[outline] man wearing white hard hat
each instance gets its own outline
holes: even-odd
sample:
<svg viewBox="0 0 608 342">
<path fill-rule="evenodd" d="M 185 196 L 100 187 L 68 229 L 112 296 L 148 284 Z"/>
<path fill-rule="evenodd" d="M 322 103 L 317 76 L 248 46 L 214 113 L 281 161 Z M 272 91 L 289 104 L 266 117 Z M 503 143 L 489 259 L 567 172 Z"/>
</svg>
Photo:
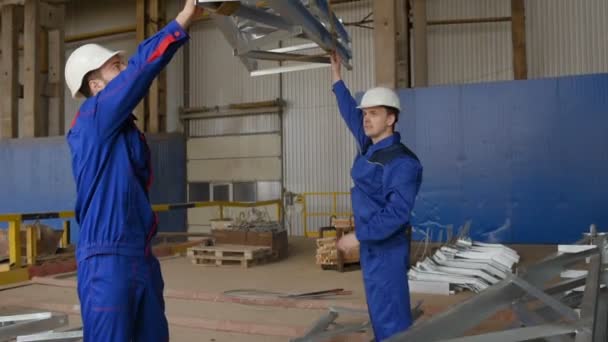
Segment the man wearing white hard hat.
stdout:
<svg viewBox="0 0 608 342">
<path fill-rule="evenodd" d="M 382 341 L 408 328 L 412 323 L 407 272 L 409 265 L 409 250 L 411 234 L 410 220 L 416 197 L 422 181 L 422 166 L 417 156 L 402 143 L 400 135 L 395 128 L 401 109 L 400 100 L 395 92 L 387 88 L 374 88 L 367 91 L 358 106 L 341 77 L 341 62 L 337 54 L 331 55 L 333 87 L 340 113 L 356 140 L 359 152 L 355 159 L 351 172 L 354 185 L 352 189 L 352 204 L 355 221 L 355 233 L 344 235 L 338 242 L 338 248 L 344 251 L 359 247 L 361 264 L 369 312 L 376 341 Z"/>
<path fill-rule="evenodd" d="M 168 325 L 164 312 L 163 281 L 158 261 L 151 252 L 151 240 L 156 233 L 157 219 L 150 206 L 148 190 L 152 182 L 151 155 L 144 136 L 135 125 L 132 111 L 146 94 L 153 80 L 169 62 L 177 50 L 189 40 L 186 31 L 197 11 L 193 0 L 187 0 L 183 9 L 174 20 L 156 34 L 140 44 L 137 51 L 125 65 L 123 51 L 114 52 L 95 44 L 82 45 L 69 56 L 65 69 L 66 82 L 74 98 L 86 97 L 72 123 L 67 139 L 72 157 L 72 168 L 77 190 L 76 219 L 80 226 L 79 240 L 76 253 L 78 266 L 78 288 L 85 341 L 169 341 Z"/>
</svg>

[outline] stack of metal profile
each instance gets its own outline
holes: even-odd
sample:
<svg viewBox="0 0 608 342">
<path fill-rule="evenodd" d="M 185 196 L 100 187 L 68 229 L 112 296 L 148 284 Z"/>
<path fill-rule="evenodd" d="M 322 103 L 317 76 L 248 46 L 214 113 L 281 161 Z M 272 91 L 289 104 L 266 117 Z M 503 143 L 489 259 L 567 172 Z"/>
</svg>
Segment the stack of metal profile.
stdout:
<svg viewBox="0 0 608 342">
<path fill-rule="evenodd" d="M 508 277 L 519 260 L 519 256 L 517 252 L 510 248 L 501 244 L 494 244 L 474 242 L 469 239 L 459 238 L 454 244 L 441 247 L 434 255 L 419 262 L 408 273 L 411 292 L 421 293 L 449 294 L 462 289 L 480 292 Z"/>
</svg>

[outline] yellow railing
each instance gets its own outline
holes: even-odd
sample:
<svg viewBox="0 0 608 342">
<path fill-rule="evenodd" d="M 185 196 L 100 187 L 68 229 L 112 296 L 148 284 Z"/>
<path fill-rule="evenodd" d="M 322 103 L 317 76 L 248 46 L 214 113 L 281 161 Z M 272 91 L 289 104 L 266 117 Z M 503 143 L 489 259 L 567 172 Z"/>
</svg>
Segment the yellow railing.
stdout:
<svg viewBox="0 0 608 342">
<path fill-rule="evenodd" d="M 4 269 L 0 268 L 0 271 L 16 271 L 20 276 L 15 276 L 16 273 L 0 272 L 0 275 L 5 274 L 0 277 L 0 285 L 12 282 L 23 281 L 27 280 L 27 272 L 23 272 L 22 266 L 26 266 L 22 263 L 20 230 L 23 221 L 31 221 L 47 219 L 64 219 L 61 243 L 61 247 L 65 248 L 69 245 L 70 237 L 70 221 L 65 219 L 75 218 L 75 213 L 72 211 L 64 211 L 62 212 L 32 213 L 22 214 L 0 214 L 0 222 L 8 222 L 8 237 L 9 265 L 8 269 Z M 221 201 L 213 202 L 192 202 L 186 203 L 153 205 L 152 207 L 155 212 L 163 212 L 181 209 L 213 207 L 219 207 L 220 220 L 224 218 L 224 208 L 250 208 L 275 205 L 276 209 L 277 219 L 281 220 L 282 200 L 270 200 L 272 201 L 250 202 L 246 203 L 242 202 L 225 202 Z M 32 225 L 27 227 L 26 234 L 26 265 L 29 266 L 36 264 L 37 254 L 36 243 L 38 234 L 36 225 Z"/>
<path fill-rule="evenodd" d="M 308 219 L 312 217 L 327 217 L 329 223 L 333 216 L 337 218 L 342 217 L 352 217 L 352 212 L 338 212 L 338 198 L 342 196 L 347 196 L 350 203 L 350 192 L 310 192 L 301 194 L 302 204 L 302 210 L 304 233 L 306 237 L 318 237 L 318 231 L 309 231 Z M 316 212 L 309 212 L 308 207 L 310 200 L 315 197 L 325 198 L 329 197 L 332 201 L 330 211 Z"/>
</svg>

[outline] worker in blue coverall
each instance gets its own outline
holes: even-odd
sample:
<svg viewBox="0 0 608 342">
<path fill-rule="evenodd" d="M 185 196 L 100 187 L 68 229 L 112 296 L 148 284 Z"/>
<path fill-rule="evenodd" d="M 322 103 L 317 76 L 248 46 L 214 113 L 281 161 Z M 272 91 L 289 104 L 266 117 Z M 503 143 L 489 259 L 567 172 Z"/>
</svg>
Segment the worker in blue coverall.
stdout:
<svg viewBox="0 0 608 342">
<path fill-rule="evenodd" d="M 401 138 L 395 127 L 401 108 L 399 99 L 393 91 L 387 88 L 372 88 L 365 93 L 359 107 L 341 78 L 341 58 L 335 53 L 331 56 L 333 88 L 341 115 L 356 139 L 358 150 L 351 173 L 354 184 L 352 191 L 352 205 L 355 222 L 355 233 L 344 235 L 338 242 L 338 248 L 344 252 L 360 246 L 360 259 L 369 313 L 376 341 L 383 341 L 394 335 L 407 329 L 412 323 L 407 272 L 409 266 L 410 224 L 411 214 L 422 180 L 422 166 L 416 155 L 400 142 Z"/>
<path fill-rule="evenodd" d="M 157 219 L 150 205 L 148 191 L 152 181 L 151 156 L 144 136 L 135 125 L 133 110 L 146 94 L 153 80 L 169 62 L 175 53 L 189 38 L 186 30 L 199 11 L 193 0 L 189 0 L 176 18 L 156 34 L 140 44 L 137 51 L 125 66 L 123 59 L 124 52 L 114 52 L 95 44 L 82 45 L 69 56 L 65 69 L 66 82 L 74 98 L 86 97 L 75 117 L 67 137 L 72 157 L 72 167 L 77 189 L 76 219 L 80 226 L 80 235 L 76 253 L 78 268 L 78 288 L 85 341 L 169 341 L 168 326 L 164 311 L 163 289 L 164 285 L 158 260 L 151 253 L 151 241 L 157 230 Z"/>
</svg>

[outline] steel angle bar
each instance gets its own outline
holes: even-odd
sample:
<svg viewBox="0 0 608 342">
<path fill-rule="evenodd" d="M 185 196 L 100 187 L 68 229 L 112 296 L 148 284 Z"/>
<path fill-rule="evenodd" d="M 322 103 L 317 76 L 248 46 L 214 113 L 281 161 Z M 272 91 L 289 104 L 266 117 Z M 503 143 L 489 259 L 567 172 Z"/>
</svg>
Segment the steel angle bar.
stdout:
<svg viewBox="0 0 608 342">
<path fill-rule="evenodd" d="M 547 323 L 551 321 L 550 319 L 540 315 L 535 310 L 531 310 L 527 308 L 525 303 L 519 303 L 515 302 L 511 308 L 523 326 L 530 326 L 543 324 Z"/>
<path fill-rule="evenodd" d="M 83 332 L 81 329 L 80 331 L 58 332 L 54 332 L 39 334 L 32 335 L 18 336 L 16 342 L 32 342 L 36 341 L 41 342 L 63 342 L 78 341 L 83 339 Z"/>
<path fill-rule="evenodd" d="M 272 52 L 281 53 L 285 53 L 305 50 L 316 49 L 320 47 L 315 43 L 307 43 L 305 44 L 296 45 L 285 47 L 268 50 L 266 51 Z"/>
<path fill-rule="evenodd" d="M 313 335 L 318 334 L 325 331 L 331 324 L 333 324 L 336 319 L 339 315 L 336 311 L 329 310 L 326 314 L 321 317 L 313 326 L 303 337 L 305 339 Z"/>
<path fill-rule="evenodd" d="M 327 51 L 331 51 L 335 49 L 342 59 L 343 63 L 348 70 L 353 69 L 348 62 L 352 57 L 351 52 L 344 46 L 340 42 L 333 39 L 330 33 L 308 10 L 299 0 L 267 0 L 268 4 L 283 17 L 292 22 L 302 27 L 307 37 L 316 43 L 322 48 Z"/>
<path fill-rule="evenodd" d="M 472 336 L 451 339 L 439 340 L 434 340 L 432 341 L 453 342 L 485 342 L 489 341 L 496 342 L 508 342 L 525 341 L 550 337 L 568 335 L 576 332 L 577 327 L 573 324 L 548 324 L 536 326 L 514 329 Z"/>
<path fill-rule="evenodd" d="M 578 292 L 572 291 L 560 297 L 559 298 L 560 301 L 566 305 L 572 308 L 577 308 L 581 305 L 583 297 L 583 292 Z M 553 310 L 551 309 L 545 306 L 545 309 L 549 310 Z"/>
<path fill-rule="evenodd" d="M 234 56 L 239 56 L 253 50 L 260 49 L 273 43 L 278 44 L 279 41 L 284 40 L 295 37 L 301 34 L 303 30 L 299 27 L 297 27 L 292 30 L 288 31 L 276 31 L 266 35 L 260 38 L 247 41 L 242 44 L 246 45 L 238 47 L 234 50 Z"/>
<path fill-rule="evenodd" d="M 552 285 L 542 291 L 549 295 L 554 295 L 568 291 L 581 286 L 585 285 L 587 277 L 583 275 L 583 277 L 568 279 Z"/>
<path fill-rule="evenodd" d="M 24 321 L 0 327 L 0 341 L 1 341 L 22 335 L 53 330 L 68 325 L 68 317 L 64 314 L 53 314 L 47 318 Z"/>
<path fill-rule="evenodd" d="M 480 278 L 486 282 L 492 285 L 497 283 L 501 280 L 487 273 L 482 270 L 466 268 L 455 267 L 443 266 L 433 266 L 434 269 L 438 271 L 447 273 L 452 274 L 462 275 Z"/>
<path fill-rule="evenodd" d="M 592 341 L 594 333 L 595 325 L 599 322 L 596 322 L 596 317 L 598 309 L 598 295 L 600 288 L 601 259 L 601 255 L 595 255 L 591 257 L 591 260 L 581 307 L 581 321 L 584 322 L 576 337 L 576 342 L 583 342 Z"/>
<path fill-rule="evenodd" d="M 509 308 L 510 304 L 525 292 L 512 283 L 509 278 L 489 288 L 477 295 L 468 299 L 444 312 L 430 318 L 422 324 L 412 326 L 408 331 L 398 334 L 387 341 L 391 342 L 426 341 L 430 342 L 461 335 L 478 324 L 483 320 L 503 309 Z"/>
<path fill-rule="evenodd" d="M 446 295 L 446 296 L 451 294 L 450 283 L 446 281 L 425 281 L 421 280 L 409 279 L 409 291 L 412 293 L 420 293 L 431 294 Z"/>
<path fill-rule="evenodd" d="M 507 273 L 495 267 L 489 263 L 467 262 L 463 261 L 449 260 L 443 260 L 433 257 L 433 259 L 437 264 L 441 266 L 456 267 L 468 269 L 482 270 L 490 274 L 503 279 L 507 277 Z"/>
<path fill-rule="evenodd" d="M 369 327 L 369 322 L 365 322 L 360 324 L 352 324 L 343 326 L 335 323 L 335 321 L 339 315 L 339 313 L 353 313 L 359 315 L 362 313 L 357 310 L 352 310 L 341 308 L 330 307 L 329 311 L 320 318 L 303 337 L 296 338 L 289 341 L 294 342 L 307 342 L 326 341 L 327 339 L 345 334 L 364 331 Z M 328 328 L 333 325 L 335 328 L 328 331 Z"/>
<path fill-rule="evenodd" d="M 325 63 L 329 64 L 329 57 L 319 56 L 313 56 L 297 54 L 283 53 L 277 53 L 265 51 L 255 50 L 245 53 L 243 56 L 250 58 L 256 59 L 278 61 L 297 61 L 315 63 Z"/>
<path fill-rule="evenodd" d="M 321 14 L 323 15 L 323 19 L 328 20 L 333 20 L 333 23 L 339 37 L 340 38 L 347 43 L 350 43 L 351 40 L 342 23 L 334 14 L 332 19 L 329 18 L 329 6 L 326 0 L 313 0 L 312 3 L 319 9 Z"/>
<path fill-rule="evenodd" d="M 359 309 L 348 308 L 336 306 L 333 306 L 329 308 L 330 312 L 334 312 L 340 314 L 340 313 L 345 314 L 368 317 L 368 312 L 367 310 Z"/>
<path fill-rule="evenodd" d="M 233 16 L 247 19 L 270 26 L 283 30 L 290 31 L 294 28 L 294 25 L 286 20 L 282 17 L 257 8 L 253 7 L 243 4 L 233 13 Z"/>
<path fill-rule="evenodd" d="M 554 254 L 549 256 L 537 264 L 531 266 L 524 270 L 525 275 L 524 279 L 535 286 L 539 286 L 544 284 L 565 269 L 587 257 L 598 254 L 598 250 L 594 249 L 571 254 Z"/>
<path fill-rule="evenodd" d="M 359 324 L 351 324 L 339 327 L 335 329 L 321 332 L 305 337 L 298 338 L 290 340 L 293 342 L 318 342 L 327 341 L 332 338 L 335 337 L 351 333 L 362 332 L 366 331 L 370 326 L 369 322 Z"/>
<path fill-rule="evenodd" d="M 307 70 L 323 68 L 331 66 L 329 64 L 321 63 L 308 63 L 304 64 L 292 65 L 287 66 L 272 68 L 262 69 L 249 72 L 252 77 L 270 75 L 274 74 L 287 72 Z"/>
<path fill-rule="evenodd" d="M 532 326 L 557 322 L 561 319 L 561 315 L 551 308 L 545 305 L 531 309 L 527 305 L 525 302 L 517 302 L 512 305 L 513 311 L 523 325 L 528 326 Z M 553 337 L 547 337 L 543 340 L 550 342 L 570 342 L 574 341 L 574 336 L 555 336 Z"/>
<path fill-rule="evenodd" d="M 474 287 L 476 292 L 486 289 L 489 285 L 481 280 L 471 277 L 462 276 L 440 272 L 432 271 L 423 271 L 412 269 L 409 272 L 410 279 L 424 281 L 434 281 L 447 282 L 455 285 L 462 286 L 466 285 Z"/>
<path fill-rule="evenodd" d="M 42 313 L 24 314 L 20 315 L 4 316 L 0 316 L 0 324 L 12 323 L 25 321 L 36 320 L 47 319 L 51 317 L 52 316 L 52 312 L 40 312 Z"/>
<path fill-rule="evenodd" d="M 595 318 L 594 337 L 594 341 L 607 341 L 608 339 L 608 293 L 605 291 L 599 295 L 598 302 L 598 310 Z"/>
<path fill-rule="evenodd" d="M 580 317 L 576 312 L 553 297 L 545 293 L 539 289 L 522 279 L 516 276 L 513 276 L 513 283 L 520 287 L 529 294 L 540 300 L 545 304 L 552 308 L 557 312 L 558 312 L 564 317 L 572 321 L 577 321 Z"/>
<path fill-rule="evenodd" d="M 591 249 L 595 249 L 598 247 L 594 245 L 578 245 L 574 244 L 576 245 L 558 245 L 558 253 L 577 253 L 583 251 L 585 251 Z"/>
</svg>

